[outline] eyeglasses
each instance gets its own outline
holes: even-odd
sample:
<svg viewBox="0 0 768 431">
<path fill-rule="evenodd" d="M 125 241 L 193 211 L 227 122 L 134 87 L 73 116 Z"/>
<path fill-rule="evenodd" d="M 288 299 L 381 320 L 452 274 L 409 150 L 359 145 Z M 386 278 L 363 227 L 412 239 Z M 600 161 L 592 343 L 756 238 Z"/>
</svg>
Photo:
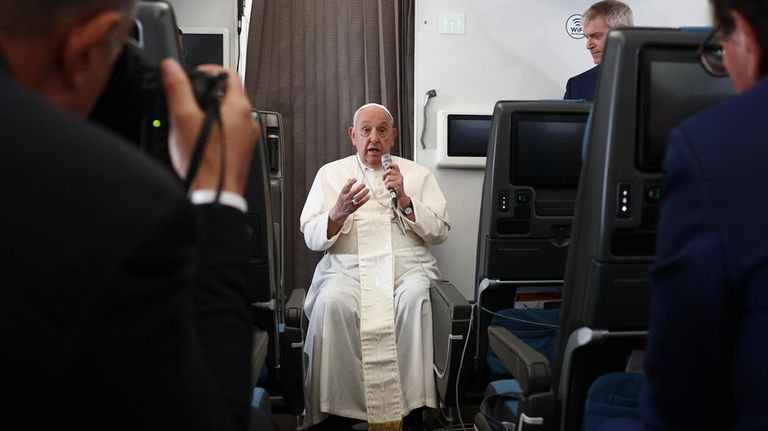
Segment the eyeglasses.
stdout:
<svg viewBox="0 0 768 431">
<path fill-rule="evenodd" d="M 706 72 L 715 77 L 724 77 L 728 76 L 728 72 L 724 64 L 724 54 L 725 52 L 720 43 L 719 40 L 715 41 L 720 30 L 719 26 L 713 29 L 699 47 L 696 53 L 696 57 Z"/>
</svg>

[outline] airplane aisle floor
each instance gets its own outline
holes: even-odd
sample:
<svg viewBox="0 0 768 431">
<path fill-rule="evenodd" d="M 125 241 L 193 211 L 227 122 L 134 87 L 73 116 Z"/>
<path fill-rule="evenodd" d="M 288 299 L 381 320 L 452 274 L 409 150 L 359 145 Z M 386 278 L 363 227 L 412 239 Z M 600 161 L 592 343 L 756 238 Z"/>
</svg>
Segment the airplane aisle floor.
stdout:
<svg viewBox="0 0 768 431">
<path fill-rule="evenodd" d="M 428 409 L 424 415 L 424 424 L 423 431 L 433 431 L 448 430 L 447 422 L 437 409 Z M 296 417 L 291 415 L 283 414 L 273 414 L 272 417 L 278 427 L 278 431 L 296 431 Z M 479 405 L 475 404 L 469 404 L 462 407 L 462 418 L 467 425 L 465 429 L 469 430 L 473 429 L 472 425 L 472 421 L 475 415 L 479 410 Z M 354 431 L 368 429 L 364 426 L 351 426 L 347 423 L 345 426 L 340 424 L 332 431 Z M 458 417 L 454 417 L 455 422 L 452 429 L 457 431 L 462 429 L 458 423 Z M 329 429 L 328 427 L 318 428 L 324 431 Z M 313 431 L 317 428 L 312 428 Z"/>
</svg>

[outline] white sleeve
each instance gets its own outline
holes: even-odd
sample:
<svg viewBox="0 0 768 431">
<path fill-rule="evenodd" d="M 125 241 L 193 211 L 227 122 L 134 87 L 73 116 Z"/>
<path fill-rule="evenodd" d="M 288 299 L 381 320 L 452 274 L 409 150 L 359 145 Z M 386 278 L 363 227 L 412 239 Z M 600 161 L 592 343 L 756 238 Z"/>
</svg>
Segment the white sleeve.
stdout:
<svg viewBox="0 0 768 431">
<path fill-rule="evenodd" d="M 239 210 L 244 213 L 247 213 L 247 202 L 244 197 L 238 194 L 226 191 L 221 191 L 218 198 L 218 203 L 222 205 L 229 206 Z M 198 205 L 214 203 L 217 194 L 216 190 L 202 189 L 200 190 L 196 190 L 191 193 L 190 198 L 191 203 Z"/>
<path fill-rule="evenodd" d="M 334 192 L 335 190 L 328 177 L 326 169 L 321 168 L 315 177 L 300 217 L 300 229 L 303 233 L 306 245 L 310 250 L 317 251 L 324 251 L 331 247 L 336 241 L 341 233 L 348 232 L 352 222 L 352 217 L 348 217 L 337 234 L 330 238 L 327 238 L 328 223 L 329 213 L 331 208 L 335 203 L 338 196 Z"/>
<path fill-rule="evenodd" d="M 431 172 L 427 171 L 422 175 L 417 175 L 420 179 L 408 185 L 415 190 L 406 189 L 414 206 L 415 223 L 403 217 L 403 219 L 411 229 L 429 245 L 440 244 L 446 240 L 450 227 L 446 200 L 435 178 Z"/>
</svg>

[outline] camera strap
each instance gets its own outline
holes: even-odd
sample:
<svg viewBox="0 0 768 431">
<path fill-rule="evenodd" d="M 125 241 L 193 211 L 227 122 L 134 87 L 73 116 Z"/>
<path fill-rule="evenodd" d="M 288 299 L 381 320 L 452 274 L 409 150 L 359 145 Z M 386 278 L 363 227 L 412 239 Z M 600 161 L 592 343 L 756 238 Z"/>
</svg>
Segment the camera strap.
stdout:
<svg viewBox="0 0 768 431">
<path fill-rule="evenodd" d="M 222 138 L 220 143 L 221 153 L 219 179 L 214 202 L 218 202 L 223 185 L 225 165 L 225 143 L 223 137 L 223 131 L 221 122 L 219 106 L 216 102 L 207 107 L 201 129 L 195 144 L 187 174 L 184 181 L 184 188 L 189 191 L 203 157 L 214 121 L 218 121 L 220 128 L 220 133 L 222 133 Z"/>
</svg>

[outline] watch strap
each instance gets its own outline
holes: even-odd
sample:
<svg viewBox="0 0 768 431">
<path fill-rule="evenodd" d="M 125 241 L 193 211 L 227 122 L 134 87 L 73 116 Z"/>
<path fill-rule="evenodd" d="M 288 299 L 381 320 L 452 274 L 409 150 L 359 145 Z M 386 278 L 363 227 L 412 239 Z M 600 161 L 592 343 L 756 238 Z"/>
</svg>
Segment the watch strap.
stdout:
<svg viewBox="0 0 768 431">
<path fill-rule="evenodd" d="M 412 199 L 409 203 L 409 205 L 404 208 L 398 208 L 398 209 L 403 215 L 408 216 L 412 214 L 413 212 L 413 202 Z"/>
</svg>

